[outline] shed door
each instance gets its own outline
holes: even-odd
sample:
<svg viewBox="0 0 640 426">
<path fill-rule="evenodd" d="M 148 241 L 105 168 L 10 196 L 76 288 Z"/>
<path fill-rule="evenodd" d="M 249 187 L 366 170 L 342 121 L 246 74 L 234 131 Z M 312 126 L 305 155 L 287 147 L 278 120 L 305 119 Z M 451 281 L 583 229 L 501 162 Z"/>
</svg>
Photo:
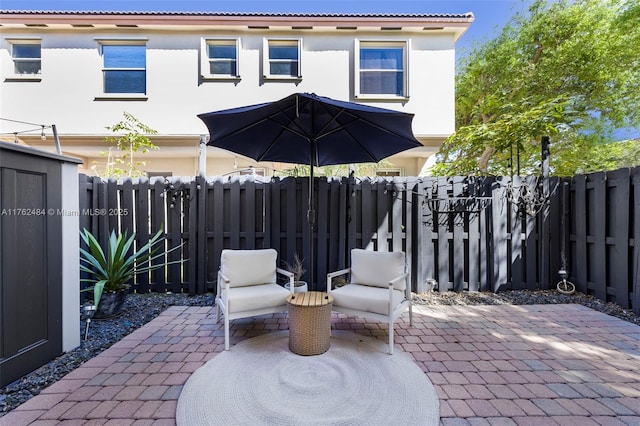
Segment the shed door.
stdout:
<svg viewBox="0 0 640 426">
<path fill-rule="evenodd" d="M 61 206 L 61 165 L 56 161 L 5 151 L 0 158 L 0 272 L 0 386 L 4 386 L 50 361 L 62 353 L 62 290 L 61 219 L 59 215 Z"/>
</svg>

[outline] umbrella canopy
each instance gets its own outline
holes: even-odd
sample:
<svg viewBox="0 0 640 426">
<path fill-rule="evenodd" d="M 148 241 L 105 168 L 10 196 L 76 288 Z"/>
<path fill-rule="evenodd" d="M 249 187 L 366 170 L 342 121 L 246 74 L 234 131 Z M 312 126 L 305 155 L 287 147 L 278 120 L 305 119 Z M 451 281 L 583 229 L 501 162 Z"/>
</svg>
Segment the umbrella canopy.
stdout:
<svg viewBox="0 0 640 426">
<path fill-rule="evenodd" d="M 423 145 L 414 137 L 411 127 L 413 114 L 342 101 L 307 93 L 296 93 L 277 101 L 201 114 L 197 115 L 206 125 L 210 133 L 209 145 L 225 149 L 258 161 L 268 161 L 311 165 L 308 219 L 312 233 L 315 220 L 313 206 L 313 167 L 318 166 L 370 162 L 378 162 L 391 155 Z M 310 276 L 313 281 L 313 253 L 310 262 Z"/>
<path fill-rule="evenodd" d="M 251 158 L 257 161 L 270 161 L 318 166 L 370 162 L 378 162 L 387 157 L 408 149 L 422 146 L 415 138 L 411 130 L 412 114 L 336 100 L 308 93 L 297 93 L 277 101 L 207 113 L 197 115 L 208 127 L 210 134 L 209 145 L 225 149 Z"/>
</svg>

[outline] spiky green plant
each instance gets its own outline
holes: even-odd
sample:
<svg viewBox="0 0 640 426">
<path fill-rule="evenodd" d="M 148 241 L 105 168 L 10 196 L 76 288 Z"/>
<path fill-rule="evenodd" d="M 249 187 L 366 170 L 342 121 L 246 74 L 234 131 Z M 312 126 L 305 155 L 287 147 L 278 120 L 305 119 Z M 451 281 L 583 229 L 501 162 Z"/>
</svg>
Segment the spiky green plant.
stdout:
<svg viewBox="0 0 640 426">
<path fill-rule="evenodd" d="M 132 251 L 132 247 L 135 240 L 135 233 L 128 237 L 126 230 L 123 234 L 112 231 L 107 244 L 107 253 L 104 252 L 98 241 L 90 231 L 85 229 L 79 233 L 83 241 L 87 246 L 88 250 L 80 247 L 80 270 L 89 273 L 91 277 L 81 279 L 81 282 L 93 283 L 93 286 L 82 291 L 93 291 L 94 299 L 94 304 L 97 308 L 103 291 L 116 291 L 128 288 L 128 282 L 136 275 L 164 267 L 165 265 L 183 262 L 183 259 L 166 263 L 152 264 L 154 260 L 158 259 L 175 250 L 179 249 L 181 245 L 174 247 L 169 250 L 160 252 L 161 247 L 159 244 L 165 239 L 162 228 L 144 245 L 136 251 Z"/>
</svg>

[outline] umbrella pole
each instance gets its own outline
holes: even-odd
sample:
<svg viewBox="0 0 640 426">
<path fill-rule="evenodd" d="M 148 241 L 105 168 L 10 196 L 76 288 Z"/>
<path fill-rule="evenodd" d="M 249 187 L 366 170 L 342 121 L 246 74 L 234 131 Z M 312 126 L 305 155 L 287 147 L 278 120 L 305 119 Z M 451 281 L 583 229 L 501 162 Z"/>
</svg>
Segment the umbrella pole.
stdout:
<svg viewBox="0 0 640 426">
<path fill-rule="evenodd" d="M 314 266 L 315 262 L 314 253 L 314 242 L 313 240 L 314 236 L 315 214 L 313 207 L 313 194 L 314 166 L 316 150 L 315 149 L 315 141 L 311 141 L 310 146 L 310 159 L 311 157 L 310 165 L 309 194 L 307 218 L 309 225 L 309 229 L 310 235 L 309 239 L 310 243 L 310 257 L 309 278 L 311 290 L 316 290 L 314 282 Z"/>
</svg>

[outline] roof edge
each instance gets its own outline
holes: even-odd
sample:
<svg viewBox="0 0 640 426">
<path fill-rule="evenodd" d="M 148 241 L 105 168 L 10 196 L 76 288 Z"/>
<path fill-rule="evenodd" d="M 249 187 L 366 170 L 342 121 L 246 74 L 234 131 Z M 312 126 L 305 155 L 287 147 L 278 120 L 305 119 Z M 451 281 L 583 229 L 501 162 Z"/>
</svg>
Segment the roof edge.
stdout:
<svg viewBox="0 0 640 426">
<path fill-rule="evenodd" d="M 325 18 L 337 18 L 341 17 L 352 18 L 360 17 L 365 18 L 432 18 L 473 19 L 475 15 L 471 12 L 461 13 L 426 13 L 422 14 L 416 13 L 278 13 L 256 12 L 213 12 L 191 11 L 127 11 L 107 10 L 103 11 L 99 10 L 4 10 L 0 9 L 0 14 L 11 15 L 123 15 L 146 16 L 183 16 L 222 17 L 226 16 L 231 17 L 282 17 L 293 18 L 298 17 Z"/>
</svg>

